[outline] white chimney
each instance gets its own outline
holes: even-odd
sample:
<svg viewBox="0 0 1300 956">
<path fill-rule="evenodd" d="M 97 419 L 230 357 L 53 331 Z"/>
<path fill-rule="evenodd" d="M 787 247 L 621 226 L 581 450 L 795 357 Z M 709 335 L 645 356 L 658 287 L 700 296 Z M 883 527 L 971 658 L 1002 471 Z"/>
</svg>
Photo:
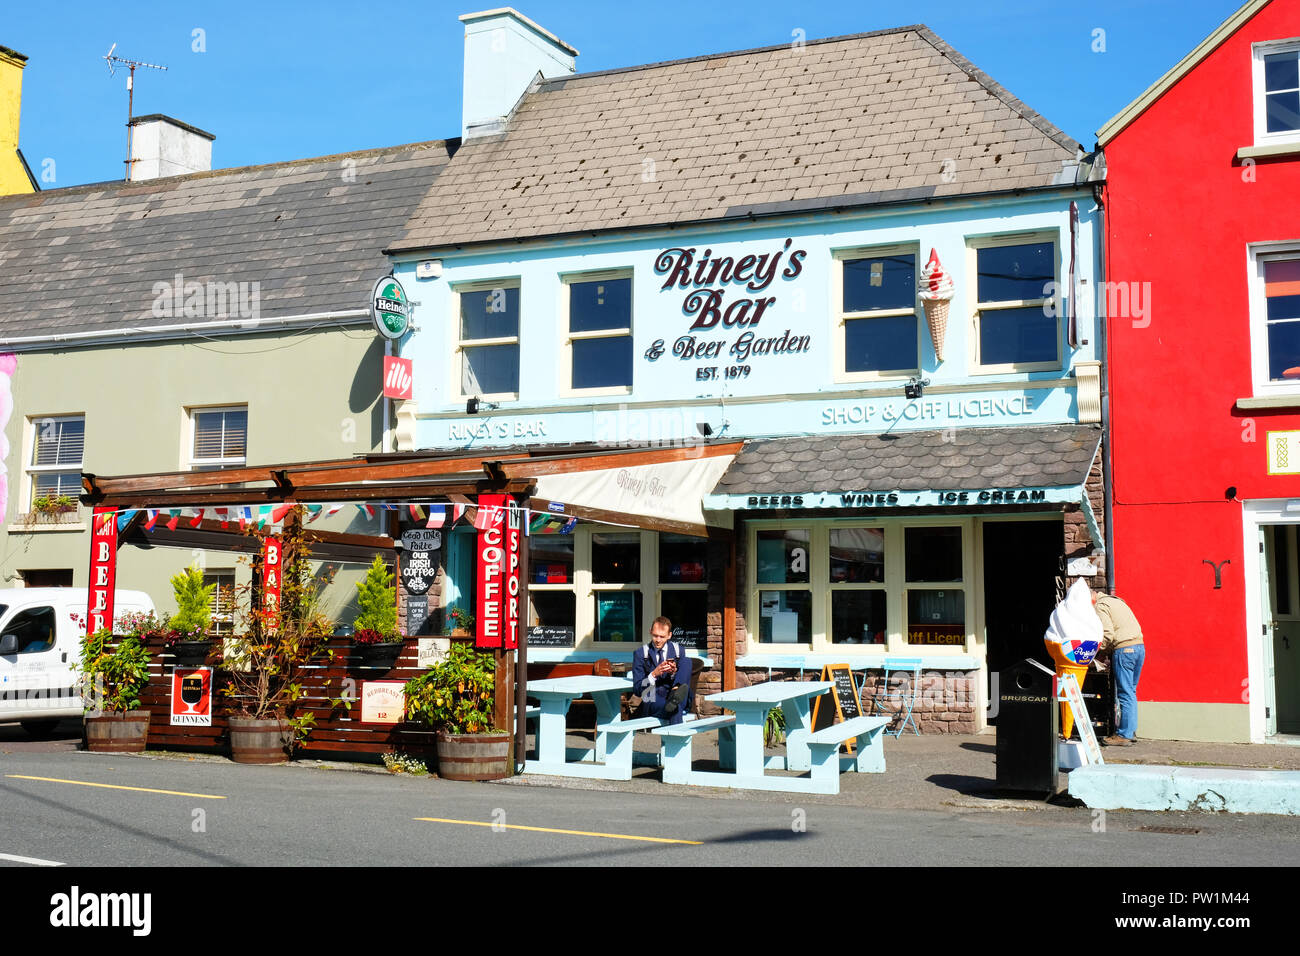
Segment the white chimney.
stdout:
<svg viewBox="0 0 1300 956">
<path fill-rule="evenodd" d="M 212 163 L 212 143 L 215 138 L 212 134 L 162 114 L 151 114 L 132 118 L 129 123 L 131 127 L 131 163 L 127 178 L 133 182 L 211 170 Z"/>
<path fill-rule="evenodd" d="M 539 72 L 546 78 L 574 74 L 577 50 L 512 8 L 507 7 L 463 15 L 458 18 L 466 25 L 462 109 L 462 136 L 467 138 L 501 131 L 508 116 Z"/>
</svg>

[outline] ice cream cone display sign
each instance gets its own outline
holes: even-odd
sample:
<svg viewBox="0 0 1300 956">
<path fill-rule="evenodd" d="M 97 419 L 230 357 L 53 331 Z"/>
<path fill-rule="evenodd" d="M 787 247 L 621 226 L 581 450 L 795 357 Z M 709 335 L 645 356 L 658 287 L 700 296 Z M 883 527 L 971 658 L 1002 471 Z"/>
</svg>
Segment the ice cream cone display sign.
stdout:
<svg viewBox="0 0 1300 956">
<path fill-rule="evenodd" d="M 1085 581 L 1077 580 L 1067 593 L 1065 599 L 1053 610 L 1044 640 L 1047 649 L 1054 662 L 1058 678 L 1071 673 L 1081 688 L 1089 666 L 1096 654 L 1102 638 L 1102 625 L 1093 607 L 1091 593 Z M 1073 715 L 1068 704 L 1062 703 L 1061 708 L 1061 726 L 1063 738 L 1069 739 L 1074 726 Z"/>
<path fill-rule="evenodd" d="M 944 358 L 944 341 L 946 333 L 950 303 L 954 295 L 954 284 L 950 276 L 941 266 L 936 250 L 932 248 L 928 262 L 921 272 L 919 282 L 919 293 L 931 336 L 936 358 L 941 362 Z"/>
</svg>

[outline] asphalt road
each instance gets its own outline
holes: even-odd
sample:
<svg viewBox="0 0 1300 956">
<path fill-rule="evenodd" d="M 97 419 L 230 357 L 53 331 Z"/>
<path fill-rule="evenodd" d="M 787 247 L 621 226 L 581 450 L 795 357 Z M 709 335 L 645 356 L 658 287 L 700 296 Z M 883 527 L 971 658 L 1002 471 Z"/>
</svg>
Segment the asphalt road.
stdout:
<svg viewBox="0 0 1300 956">
<path fill-rule="evenodd" d="M 313 766 L 247 767 L 216 759 L 10 751 L 0 762 L 0 866 L 31 866 L 35 860 L 78 867 L 203 866 L 549 866 L 553 865 L 714 866 L 1058 866 L 1062 864 L 1155 867 L 1300 865 L 1300 818 L 1110 812 L 1101 817 L 1086 808 L 1014 809 L 993 801 L 988 809 L 904 810 L 799 803 L 798 799 L 756 800 L 496 784 L 473 784 Z M 1174 833 L 1142 830 L 1173 825 Z"/>
</svg>

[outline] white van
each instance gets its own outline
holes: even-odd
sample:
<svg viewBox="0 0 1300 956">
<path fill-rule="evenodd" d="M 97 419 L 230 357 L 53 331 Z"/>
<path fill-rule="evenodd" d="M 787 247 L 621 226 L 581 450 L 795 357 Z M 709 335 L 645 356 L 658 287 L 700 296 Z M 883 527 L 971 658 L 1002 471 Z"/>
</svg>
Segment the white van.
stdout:
<svg viewBox="0 0 1300 956">
<path fill-rule="evenodd" d="M 89 592 L 83 588 L 31 588 L 27 589 L 0 589 L 0 722 L 19 721 L 27 732 L 35 736 L 50 734 L 61 719 L 82 717 L 83 709 L 77 682 L 81 639 L 84 634 Z M 115 592 L 115 617 L 131 612 L 155 612 L 154 604 L 145 592 L 121 590 Z"/>
</svg>

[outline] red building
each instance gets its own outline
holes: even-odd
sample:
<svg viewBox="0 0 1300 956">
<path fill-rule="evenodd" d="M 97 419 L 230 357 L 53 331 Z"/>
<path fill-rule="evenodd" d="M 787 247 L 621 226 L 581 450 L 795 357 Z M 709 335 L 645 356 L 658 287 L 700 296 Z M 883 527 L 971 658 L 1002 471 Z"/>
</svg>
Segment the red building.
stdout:
<svg viewBox="0 0 1300 956">
<path fill-rule="evenodd" d="M 1300 0 L 1251 0 L 1097 134 L 1105 157 L 1107 353 L 1113 582 L 1142 622 L 1148 653 L 1139 688 L 1139 737 L 1263 742 L 1300 731 L 1300 396 Z"/>
</svg>

